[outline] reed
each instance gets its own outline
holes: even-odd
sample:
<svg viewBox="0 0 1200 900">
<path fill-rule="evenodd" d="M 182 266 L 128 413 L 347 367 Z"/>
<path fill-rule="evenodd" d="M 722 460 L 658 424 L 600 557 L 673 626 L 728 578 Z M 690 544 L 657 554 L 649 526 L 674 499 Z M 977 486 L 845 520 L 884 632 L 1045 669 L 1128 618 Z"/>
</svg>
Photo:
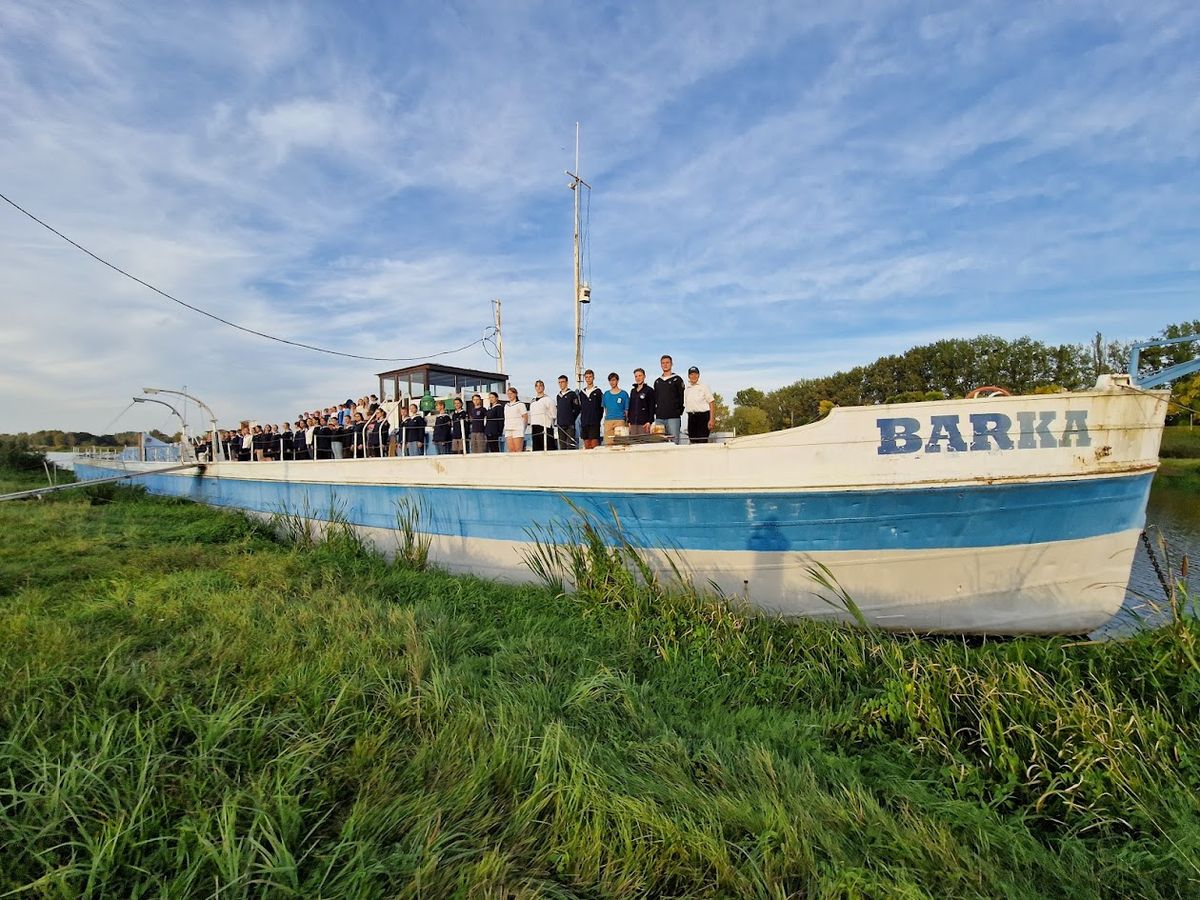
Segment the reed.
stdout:
<svg viewBox="0 0 1200 900">
<path fill-rule="evenodd" d="M 396 512 L 397 549 L 395 557 L 397 563 L 416 571 L 423 571 L 428 568 L 431 543 L 430 535 L 422 531 L 422 524 L 429 520 L 429 511 L 424 502 L 411 496 L 406 496 L 397 501 Z"/>
<path fill-rule="evenodd" d="M 0 896 L 584 896 L 611 897 L 955 896 L 1188 897 L 1200 891 L 1200 678 L 1191 649 L 1200 633 L 1183 577 L 1174 625 L 1106 643 L 1037 640 L 932 640 L 752 615 L 734 599 L 712 596 L 607 532 L 604 522 L 576 523 L 577 550 L 545 551 L 551 586 L 514 587 L 391 563 L 359 541 L 295 542 L 237 514 L 124 493 L 95 507 L 82 496 L 0 507 Z"/>
</svg>

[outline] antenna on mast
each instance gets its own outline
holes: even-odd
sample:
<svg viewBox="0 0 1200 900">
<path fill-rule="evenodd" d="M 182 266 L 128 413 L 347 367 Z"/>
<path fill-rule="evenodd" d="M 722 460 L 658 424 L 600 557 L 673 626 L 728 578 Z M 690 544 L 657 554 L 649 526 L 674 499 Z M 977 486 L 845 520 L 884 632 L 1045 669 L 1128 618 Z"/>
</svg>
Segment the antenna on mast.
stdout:
<svg viewBox="0 0 1200 900">
<path fill-rule="evenodd" d="M 568 186 L 574 193 L 574 226 L 573 249 L 574 279 L 575 365 L 575 374 L 577 387 L 583 383 L 583 369 L 582 350 L 583 334 L 581 308 L 583 304 L 590 303 L 591 286 L 581 280 L 581 216 L 580 185 L 591 191 L 591 186 L 580 177 L 579 125 L 577 121 L 576 125 L 575 172 L 565 172 L 571 179 Z"/>
<path fill-rule="evenodd" d="M 500 299 L 494 299 L 492 302 L 493 306 L 498 365 L 500 372 L 505 373 L 504 358 L 501 318 L 501 308 L 502 304 Z"/>
</svg>

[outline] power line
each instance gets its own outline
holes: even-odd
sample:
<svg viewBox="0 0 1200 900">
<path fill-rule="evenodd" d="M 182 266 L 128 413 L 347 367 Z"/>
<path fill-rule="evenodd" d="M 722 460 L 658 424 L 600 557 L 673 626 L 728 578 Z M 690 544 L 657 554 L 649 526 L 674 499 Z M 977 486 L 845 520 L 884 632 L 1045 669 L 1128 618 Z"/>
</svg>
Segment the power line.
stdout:
<svg viewBox="0 0 1200 900">
<path fill-rule="evenodd" d="M 460 347 L 418 357 L 402 358 L 377 357 L 354 354 L 282 338 L 241 325 L 179 299 L 103 258 L 56 229 L 0 192 L 0 199 L 41 226 L 101 264 L 169 300 L 185 308 L 225 325 L 248 334 L 294 347 L 351 359 L 380 362 L 411 362 L 458 353 L 488 340 L 491 335 L 485 331 L 485 336 Z"/>
</svg>

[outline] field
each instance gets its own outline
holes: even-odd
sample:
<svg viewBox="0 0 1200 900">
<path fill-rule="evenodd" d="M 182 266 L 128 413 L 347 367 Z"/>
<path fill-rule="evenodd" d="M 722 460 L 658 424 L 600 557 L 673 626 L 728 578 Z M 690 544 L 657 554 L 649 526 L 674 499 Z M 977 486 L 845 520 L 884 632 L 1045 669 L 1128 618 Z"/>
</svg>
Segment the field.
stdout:
<svg viewBox="0 0 1200 900">
<path fill-rule="evenodd" d="M 589 583 L 577 594 L 458 578 L 379 558 L 336 529 L 327 541 L 285 540 L 237 515 L 101 486 L 51 500 L 0 505 L 0 897 L 222 896 L 873 897 L 1184 897 L 1200 895 L 1200 626 L 1193 620 L 1107 644 L 1054 639 L 1000 641 L 925 640 L 753 617 L 680 586 L 645 585 L 619 560 L 592 554 Z M 0 491 L 29 481 L 9 474 Z"/>
</svg>

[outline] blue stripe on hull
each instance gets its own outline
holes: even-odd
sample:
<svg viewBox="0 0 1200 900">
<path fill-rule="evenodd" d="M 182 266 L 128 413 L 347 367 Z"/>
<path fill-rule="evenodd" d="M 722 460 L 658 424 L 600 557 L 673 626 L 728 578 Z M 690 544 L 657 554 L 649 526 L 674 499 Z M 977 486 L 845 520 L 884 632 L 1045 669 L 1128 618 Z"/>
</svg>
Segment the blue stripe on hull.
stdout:
<svg viewBox="0 0 1200 900">
<path fill-rule="evenodd" d="M 181 475 L 152 475 L 138 478 L 151 492 L 186 497 L 202 503 L 272 513 L 284 511 L 327 520 L 331 508 L 352 524 L 395 529 L 398 503 L 407 497 L 423 506 L 422 530 L 439 535 L 519 541 L 530 540 L 526 529 L 572 515 L 563 498 L 608 520 L 613 508 L 630 540 L 647 547 L 677 547 L 684 550 L 817 551 L 886 550 L 989 547 L 1079 539 L 1142 528 L 1152 473 L 1128 476 L 1029 483 L 930 488 L 730 494 L 698 493 L 545 492 L 504 489 L 283 482 Z M 112 472 L 80 465 L 76 472 L 84 479 Z"/>
</svg>

